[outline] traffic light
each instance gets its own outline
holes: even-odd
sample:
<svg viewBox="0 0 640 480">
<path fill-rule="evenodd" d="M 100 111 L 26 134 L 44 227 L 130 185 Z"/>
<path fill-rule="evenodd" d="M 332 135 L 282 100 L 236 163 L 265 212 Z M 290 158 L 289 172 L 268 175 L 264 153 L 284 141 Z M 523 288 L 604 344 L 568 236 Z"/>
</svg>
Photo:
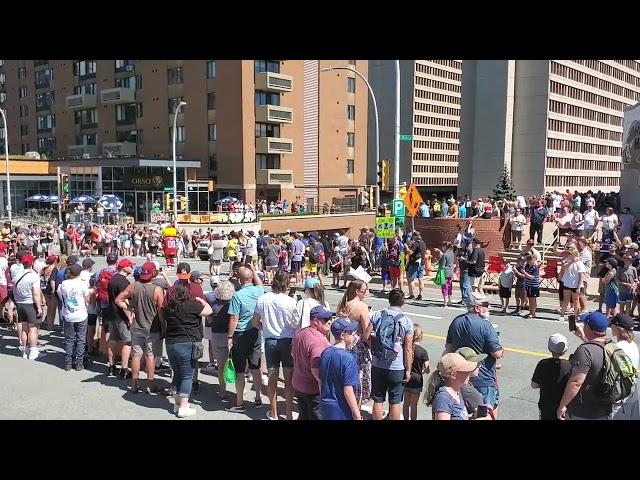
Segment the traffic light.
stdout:
<svg viewBox="0 0 640 480">
<path fill-rule="evenodd" d="M 380 189 L 383 190 L 384 164 L 383 160 L 379 160 L 381 161 L 378 161 L 378 170 L 377 174 L 378 176 L 378 180 L 377 184 Z"/>
<path fill-rule="evenodd" d="M 389 160 L 385 159 L 378 162 L 378 180 L 377 184 L 381 191 L 389 191 L 390 169 L 390 164 Z"/>
<path fill-rule="evenodd" d="M 171 194 L 167 193 L 165 197 L 165 207 L 167 211 L 171 211 L 172 209 L 172 201 Z"/>
<path fill-rule="evenodd" d="M 187 202 L 188 200 L 186 196 L 181 196 L 180 199 L 180 210 L 186 211 L 187 207 Z"/>
<path fill-rule="evenodd" d="M 64 195 L 69 193 L 69 176 L 65 174 L 61 174 L 62 191 Z"/>
</svg>

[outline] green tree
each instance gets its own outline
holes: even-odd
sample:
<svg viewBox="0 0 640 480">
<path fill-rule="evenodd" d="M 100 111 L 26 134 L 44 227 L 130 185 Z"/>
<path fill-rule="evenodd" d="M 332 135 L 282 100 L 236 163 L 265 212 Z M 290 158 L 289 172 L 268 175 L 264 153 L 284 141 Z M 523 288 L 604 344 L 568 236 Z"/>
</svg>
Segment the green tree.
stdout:
<svg viewBox="0 0 640 480">
<path fill-rule="evenodd" d="M 500 177 L 494 190 L 494 198 L 499 199 L 507 199 L 512 198 L 516 196 L 516 189 L 511 179 L 509 169 L 505 166 L 502 171 Z"/>
</svg>

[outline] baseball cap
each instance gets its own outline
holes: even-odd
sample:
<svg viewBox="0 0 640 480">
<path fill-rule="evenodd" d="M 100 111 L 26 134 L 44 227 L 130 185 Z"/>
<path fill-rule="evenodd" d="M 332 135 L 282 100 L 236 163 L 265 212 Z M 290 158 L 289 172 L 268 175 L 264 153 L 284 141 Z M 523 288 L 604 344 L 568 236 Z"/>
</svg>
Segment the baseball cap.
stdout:
<svg viewBox="0 0 640 480">
<path fill-rule="evenodd" d="M 108 264 L 115 264 L 118 260 L 118 254 L 113 252 L 112 252 L 108 254 L 107 253 L 106 260 Z"/>
<path fill-rule="evenodd" d="M 82 268 L 84 269 L 92 267 L 95 263 L 95 261 L 90 258 L 87 258 L 83 260 L 82 264 Z"/>
<path fill-rule="evenodd" d="M 446 375 L 456 372 L 473 372 L 477 367 L 477 362 L 467 361 L 460 353 L 446 353 L 440 360 L 438 364 L 438 370 L 441 374 Z"/>
<path fill-rule="evenodd" d="M 126 258 L 123 258 L 118 261 L 117 268 L 120 270 L 129 267 L 133 267 L 136 265 L 132 261 Z"/>
<path fill-rule="evenodd" d="M 191 276 L 191 268 L 189 264 L 185 262 L 179 263 L 176 270 L 178 279 L 185 280 L 189 280 Z"/>
<path fill-rule="evenodd" d="M 608 317 L 599 311 L 595 311 L 584 314 L 580 317 L 581 321 L 586 325 L 587 325 L 593 330 L 601 333 L 606 332 L 609 322 Z"/>
<path fill-rule="evenodd" d="M 51 255 L 46 258 L 46 264 L 49 265 L 55 264 L 57 262 L 57 258 L 55 255 Z"/>
<path fill-rule="evenodd" d="M 472 306 L 476 306 L 480 305 L 485 306 L 489 306 L 489 301 L 486 296 L 478 292 L 472 292 L 467 298 L 466 304 L 470 307 Z"/>
<path fill-rule="evenodd" d="M 20 260 L 22 264 L 33 264 L 34 259 L 33 255 L 28 253 L 28 254 L 23 255 Z"/>
<path fill-rule="evenodd" d="M 313 289 L 315 286 L 316 285 L 320 283 L 318 279 L 314 277 L 309 277 L 305 280 L 304 284 L 304 288 L 307 289 Z"/>
<path fill-rule="evenodd" d="M 628 330 L 634 330 L 634 322 L 633 318 L 626 314 L 622 313 L 617 313 L 611 321 L 611 325 L 615 325 L 621 328 Z"/>
<path fill-rule="evenodd" d="M 200 271 L 192 271 L 191 274 L 190 278 L 192 281 L 203 278 L 202 277 L 202 275 Z"/>
<path fill-rule="evenodd" d="M 78 263 L 79 260 L 77 256 L 73 255 L 72 255 L 68 257 L 67 261 L 67 265 L 70 265 Z"/>
<path fill-rule="evenodd" d="M 359 322 L 352 321 L 347 318 L 343 317 L 338 317 L 331 325 L 331 332 L 337 341 L 342 333 L 353 332 L 357 330 L 359 326 Z"/>
<path fill-rule="evenodd" d="M 312 308 L 310 312 L 310 319 L 318 318 L 324 320 L 330 320 L 336 313 L 326 309 L 322 306 L 319 305 Z"/>
<path fill-rule="evenodd" d="M 480 354 L 475 352 L 472 348 L 468 347 L 462 347 L 458 349 L 457 348 L 456 353 L 460 354 L 464 359 L 470 362 L 482 362 L 487 356 L 487 354 Z"/>
<path fill-rule="evenodd" d="M 147 262 L 142 265 L 141 269 L 140 278 L 141 280 L 146 281 L 150 280 L 153 276 L 156 270 L 156 265 L 152 262 Z"/>
<path fill-rule="evenodd" d="M 212 289 L 214 289 L 218 286 L 219 282 L 219 276 L 217 275 L 212 275 L 210 278 L 210 285 Z"/>
<path fill-rule="evenodd" d="M 553 353 L 559 354 L 566 353 L 568 346 L 567 348 L 568 343 L 566 337 L 558 333 L 555 333 L 549 337 L 548 342 L 548 350 Z"/>
</svg>

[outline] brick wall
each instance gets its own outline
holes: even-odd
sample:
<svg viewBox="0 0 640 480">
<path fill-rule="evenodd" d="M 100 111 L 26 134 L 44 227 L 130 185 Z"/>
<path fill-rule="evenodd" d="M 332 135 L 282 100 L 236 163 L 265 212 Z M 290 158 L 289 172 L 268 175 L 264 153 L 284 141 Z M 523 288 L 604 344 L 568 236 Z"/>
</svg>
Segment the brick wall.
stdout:
<svg viewBox="0 0 640 480">
<path fill-rule="evenodd" d="M 465 219 L 433 218 L 415 218 L 415 229 L 419 231 L 428 248 L 432 249 L 440 246 L 443 241 L 454 241 L 457 234 L 457 226 L 460 225 L 464 231 L 471 220 Z M 498 255 L 498 253 L 508 247 L 508 240 L 506 242 L 502 239 L 509 238 L 510 231 L 505 231 L 501 224 L 501 219 L 497 218 L 489 219 L 474 219 L 473 224 L 476 232 L 476 236 L 481 240 L 488 260 L 488 255 Z M 411 225 L 411 220 L 407 217 L 406 225 Z M 508 226 L 506 230 L 510 230 Z"/>
<path fill-rule="evenodd" d="M 261 229 L 267 229 L 272 234 L 284 233 L 288 229 L 299 232 L 304 232 L 319 231 L 317 232 L 347 230 L 346 234 L 351 238 L 357 238 L 360 232 L 361 228 L 366 227 L 371 228 L 375 226 L 375 212 L 362 213 L 298 216 L 266 217 L 262 217 L 261 222 Z"/>
</svg>

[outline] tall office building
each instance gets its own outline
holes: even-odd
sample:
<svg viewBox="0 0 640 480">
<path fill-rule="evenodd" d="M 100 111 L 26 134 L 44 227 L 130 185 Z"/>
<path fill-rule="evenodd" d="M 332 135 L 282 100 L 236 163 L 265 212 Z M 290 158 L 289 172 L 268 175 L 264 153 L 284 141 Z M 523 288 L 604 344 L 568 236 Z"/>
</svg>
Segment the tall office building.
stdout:
<svg viewBox="0 0 640 480">
<path fill-rule="evenodd" d="M 414 183 L 422 193 L 442 193 L 455 192 L 457 185 L 461 95 L 461 78 L 462 60 L 402 60 L 400 64 L 401 107 L 400 134 L 412 135 L 412 140 L 400 142 L 400 182 Z M 391 60 L 369 61 L 369 79 L 377 99 L 380 119 L 380 158 L 394 160 L 394 147 L 396 90 L 395 81 L 395 62 Z M 369 108 L 368 154 L 373 166 L 375 151 L 375 123 L 373 108 Z M 370 169 L 368 178 L 371 183 L 376 183 L 376 170 Z"/>
<path fill-rule="evenodd" d="M 368 68 L 366 60 L 142 60 L 0 60 L 0 107 L 8 111 L 9 146 L 12 154 L 22 154 L 33 151 L 71 166 L 71 194 L 101 192 L 122 195 L 127 209 L 136 212 L 162 195 L 163 188 L 172 185 L 171 172 L 167 172 L 167 161 L 172 158 L 172 129 L 174 112 L 181 101 L 188 103 L 178 114 L 176 126 L 177 155 L 180 160 L 178 194 L 188 194 L 190 212 L 215 210 L 215 200 L 228 195 L 238 196 L 247 201 L 287 199 L 291 202 L 298 197 L 313 207 L 326 202 L 347 206 L 355 204 L 366 179 L 367 90 L 363 82 L 347 71 L 321 72 L 322 67 L 355 65 L 366 74 Z"/>
<path fill-rule="evenodd" d="M 528 196 L 556 190 L 617 192 L 620 187 L 623 109 L 640 100 L 640 60 L 481 60 L 464 62 L 462 72 L 462 99 L 460 161 L 458 195 L 470 194 L 474 197 L 483 196 L 491 193 L 505 164 L 510 170 L 518 192 Z"/>
</svg>

